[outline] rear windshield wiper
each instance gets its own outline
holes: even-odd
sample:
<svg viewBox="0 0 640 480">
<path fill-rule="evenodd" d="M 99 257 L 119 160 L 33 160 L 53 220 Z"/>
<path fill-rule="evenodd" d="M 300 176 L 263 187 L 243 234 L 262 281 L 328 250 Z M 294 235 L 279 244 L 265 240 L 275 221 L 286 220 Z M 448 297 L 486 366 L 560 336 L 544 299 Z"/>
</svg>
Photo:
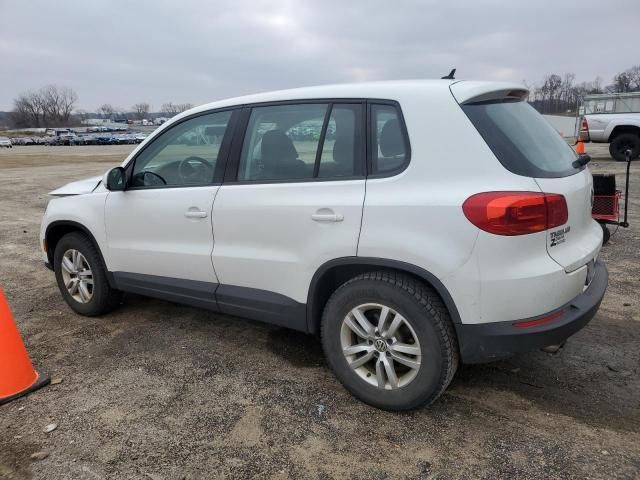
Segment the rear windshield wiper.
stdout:
<svg viewBox="0 0 640 480">
<path fill-rule="evenodd" d="M 581 154 L 577 159 L 572 162 L 572 167 L 575 168 L 580 168 L 586 165 L 590 162 L 591 158 L 590 155 L 586 154 Z"/>
</svg>

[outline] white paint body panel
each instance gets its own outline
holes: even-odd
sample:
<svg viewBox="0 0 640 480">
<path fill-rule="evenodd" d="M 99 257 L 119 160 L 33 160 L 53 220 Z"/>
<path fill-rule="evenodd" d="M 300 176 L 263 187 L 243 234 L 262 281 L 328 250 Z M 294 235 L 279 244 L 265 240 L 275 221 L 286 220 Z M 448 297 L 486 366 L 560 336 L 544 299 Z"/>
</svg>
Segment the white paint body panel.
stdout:
<svg viewBox="0 0 640 480">
<path fill-rule="evenodd" d="M 591 199 L 593 191 L 593 178 L 589 170 L 585 168 L 582 172 L 567 177 L 557 178 L 541 178 L 535 179 L 545 193 L 560 193 L 565 197 L 568 209 L 568 219 L 565 225 L 547 231 L 547 249 L 550 256 L 568 272 L 572 272 L 584 265 L 597 256 L 602 244 L 602 227 L 592 218 L 591 209 Z M 563 232 L 561 237 L 563 241 L 553 240 L 552 235 L 560 230 Z"/>
<path fill-rule="evenodd" d="M 102 176 L 97 176 L 69 183 L 49 193 L 49 195 L 55 196 L 59 196 L 76 195 L 89 193 L 93 191 L 102 179 Z"/>
<path fill-rule="evenodd" d="M 301 303 L 306 303 L 309 286 L 314 273 L 324 263 L 336 258 L 356 255 L 361 222 L 365 188 L 365 180 L 333 181 L 244 185 L 223 185 L 218 193 L 214 207 L 214 223 L 215 245 L 213 251 L 213 261 L 221 283 L 272 291 L 289 297 Z M 343 220 L 338 222 L 317 222 L 310 217 L 319 211 L 343 215 Z"/>
<path fill-rule="evenodd" d="M 219 186 L 202 187 L 132 190 L 121 192 L 109 192 L 106 203 L 104 219 L 108 234 L 109 270 L 116 272 L 126 272 L 218 283 L 211 261 L 213 242 L 211 215 L 214 199 Z M 188 218 L 184 216 L 187 211 L 196 209 L 207 213 L 204 218 Z"/>
<path fill-rule="evenodd" d="M 48 204 L 41 224 L 40 239 L 40 246 L 44 240 L 47 227 L 53 223 L 59 221 L 70 221 L 82 225 L 91 232 L 99 247 L 108 265 L 108 252 L 104 219 L 104 207 L 107 196 L 107 192 L 103 190 L 83 195 L 64 196 L 50 200 Z M 43 252 L 43 259 L 47 261 L 46 253 Z"/>
</svg>

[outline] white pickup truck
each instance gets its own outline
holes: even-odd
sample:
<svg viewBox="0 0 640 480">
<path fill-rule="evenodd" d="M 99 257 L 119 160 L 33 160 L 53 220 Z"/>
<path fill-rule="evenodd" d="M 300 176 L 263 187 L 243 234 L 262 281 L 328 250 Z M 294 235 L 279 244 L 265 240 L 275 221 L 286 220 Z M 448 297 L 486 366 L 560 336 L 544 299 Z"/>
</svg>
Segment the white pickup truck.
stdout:
<svg viewBox="0 0 640 480">
<path fill-rule="evenodd" d="M 633 160 L 640 155 L 640 105 L 640 93 L 627 94 L 595 95 L 585 98 L 585 106 L 580 126 L 579 138 L 586 142 L 603 143 L 609 143 L 609 150 L 612 157 L 618 161 L 624 161 L 626 149 L 631 149 Z"/>
</svg>

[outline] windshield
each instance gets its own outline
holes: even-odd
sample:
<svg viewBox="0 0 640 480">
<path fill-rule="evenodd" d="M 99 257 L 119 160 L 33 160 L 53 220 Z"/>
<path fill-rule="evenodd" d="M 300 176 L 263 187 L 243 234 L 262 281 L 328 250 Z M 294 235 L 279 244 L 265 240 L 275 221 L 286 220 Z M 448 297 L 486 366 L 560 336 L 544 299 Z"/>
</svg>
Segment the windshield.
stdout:
<svg viewBox="0 0 640 480">
<path fill-rule="evenodd" d="M 547 121 L 532 107 L 527 102 L 517 99 L 500 100 L 465 104 L 461 107 L 503 166 L 515 174 L 532 177 L 549 178 L 569 176 L 581 170 L 572 166 L 577 157 L 574 151 Z"/>
</svg>

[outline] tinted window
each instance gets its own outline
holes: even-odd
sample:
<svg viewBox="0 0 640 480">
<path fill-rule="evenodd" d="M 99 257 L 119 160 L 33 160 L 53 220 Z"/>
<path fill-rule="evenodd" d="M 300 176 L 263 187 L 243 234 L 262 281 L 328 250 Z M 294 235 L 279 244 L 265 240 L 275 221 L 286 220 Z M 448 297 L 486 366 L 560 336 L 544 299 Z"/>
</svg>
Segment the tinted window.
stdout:
<svg viewBox="0 0 640 480">
<path fill-rule="evenodd" d="M 187 186 L 206 185 L 212 183 L 221 145 L 231 116 L 231 112 L 217 112 L 196 117 L 185 121 L 164 132 L 150 143 L 138 156 L 135 161 L 131 183 L 132 187 Z"/>
<path fill-rule="evenodd" d="M 572 166 L 576 154 L 546 120 L 525 101 L 509 99 L 505 100 L 463 105 L 462 108 L 476 128 L 503 166 L 512 172 L 520 175 L 545 178 L 567 176 L 579 171 Z"/>
<path fill-rule="evenodd" d="M 314 168 L 324 121 L 328 107 L 328 104 L 306 104 L 302 105 L 285 105 L 253 108 L 246 132 L 239 165 L 238 180 L 244 181 L 294 179 L 305 179 L 314 177 Z"/>
<path fill-rule="evenodd" d="M 374 173 L 384 173 L 393 171 L 402 167 L 405 163 L 407 159 L 407 146 L 405 137 L 403 133 L 400 117 L 396 108 L 390 105 L 372 105 L 372 149 L 373 167 Z"/>
<path fill-rule="evenodd" d="M 362 148 L 360 143 L 361 135 L 359 129 L 361 124 L 360 120 L 362 111 L 360 105 L 343 105 L 335 104 L 332 109 L 327 127 L 317 176 L 321 178 L 344 177 L 351 177 L 359 174 L 359 170 Z"/>
</svg>

